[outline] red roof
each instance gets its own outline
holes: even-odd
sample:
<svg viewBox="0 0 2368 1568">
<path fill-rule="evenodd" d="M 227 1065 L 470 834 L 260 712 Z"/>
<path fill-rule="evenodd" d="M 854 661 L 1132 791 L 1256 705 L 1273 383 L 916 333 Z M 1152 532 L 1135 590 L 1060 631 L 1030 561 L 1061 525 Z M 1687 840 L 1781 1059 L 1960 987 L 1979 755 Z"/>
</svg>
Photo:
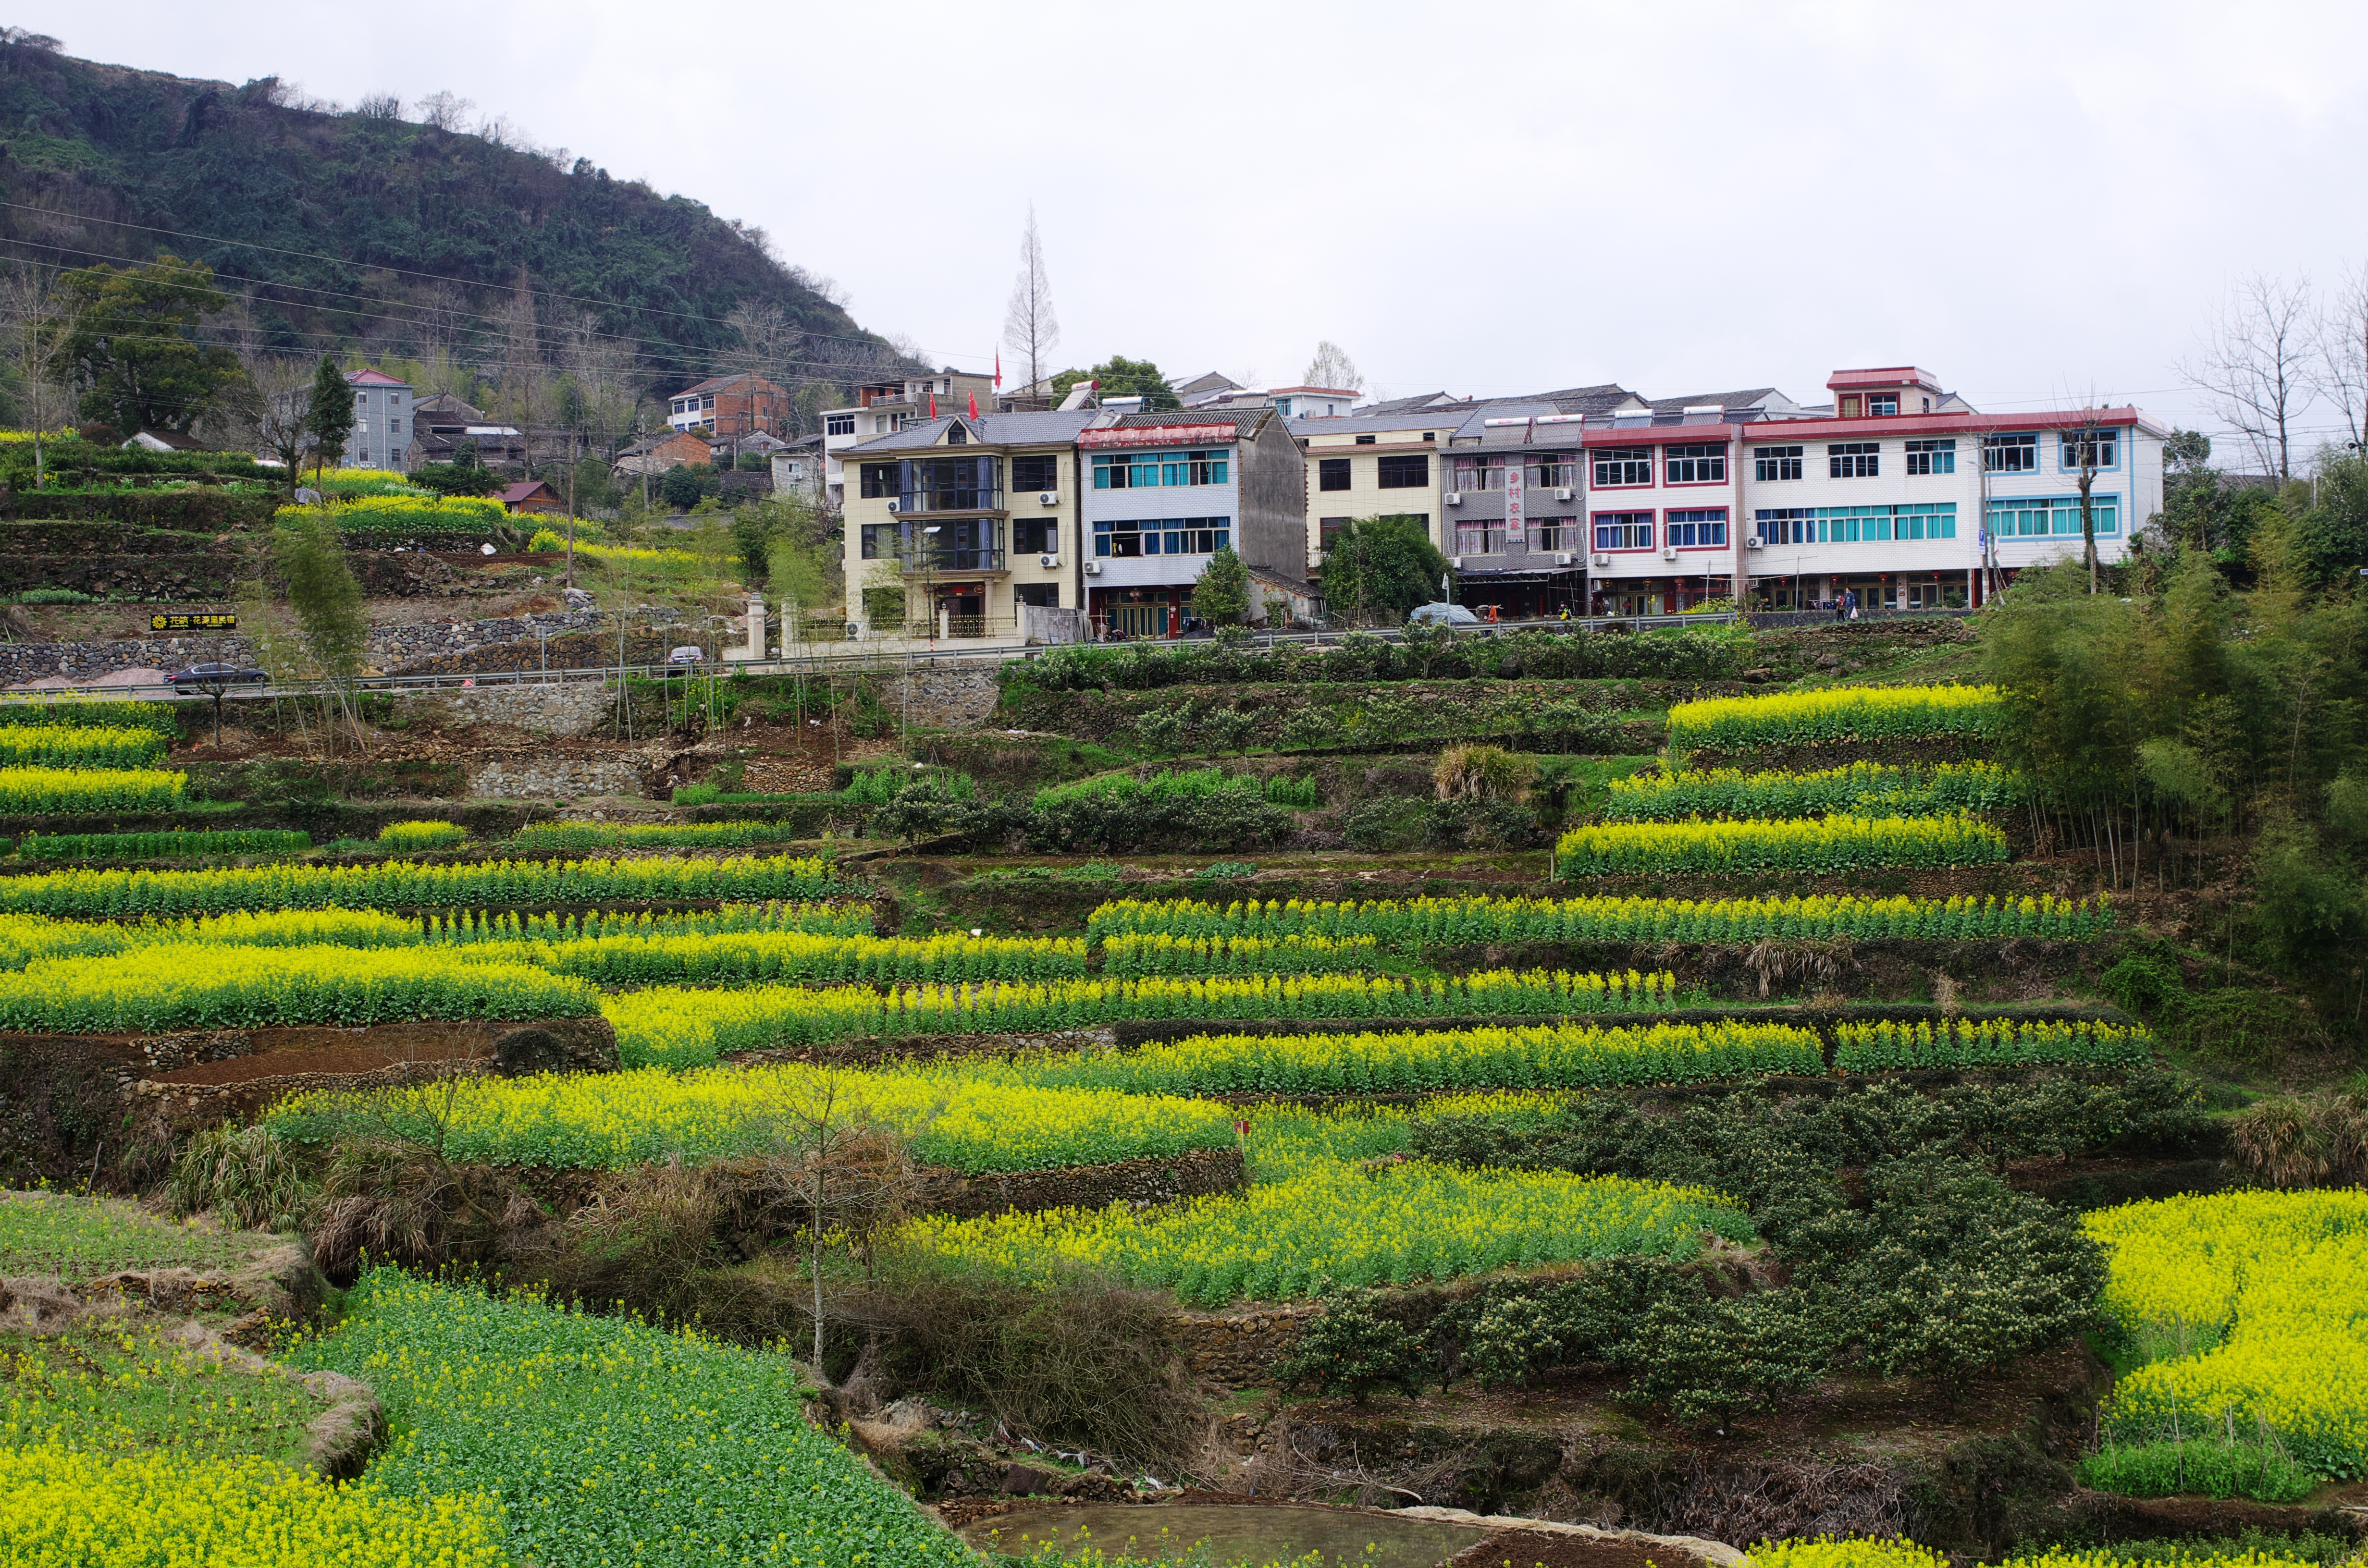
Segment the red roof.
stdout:
<svg viewBox="0 0 2368 1568">
<path fill-rule="evenodd" d="M 1827 384 L 1828 390 L 1909 385 L 1925 386 L 1939 390 L 1937 380 L 1930 372 L 1914 366 L 1899 366 L 1836 370 Z"/>
<path fill-rule="evenodd" d="M 515 505 L 548 489 L 544 482 L 535 481 L 510 485 L 497 492 L 495 497 L 506 505 Z"/>
<path fill-rule="evenodd" d="M 358 386 L 407 386 L 411 384 L 373 369 L 367 368 L 360 370 L 347 373 L 345 378 L 348 384 Z"/>
</svg>

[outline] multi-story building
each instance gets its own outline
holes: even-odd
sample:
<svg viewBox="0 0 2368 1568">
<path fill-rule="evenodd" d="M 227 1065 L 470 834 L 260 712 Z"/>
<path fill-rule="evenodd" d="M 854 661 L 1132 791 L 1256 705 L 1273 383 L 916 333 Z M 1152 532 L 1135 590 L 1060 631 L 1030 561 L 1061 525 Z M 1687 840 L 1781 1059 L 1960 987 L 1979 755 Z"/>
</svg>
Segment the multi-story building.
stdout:
<svg viewBox="0 0 2368 1568">
<path fill-rule="evenodd" d="M 1122 415 L 1097 410 L 1076 437 L 1086 544 L 1082 562 L 1085 606 L 1098 631 L 1139 638 L 1180 635 L 1198 579 L 1215 550 L 1231 547 L 1249 568 L 1292 580 L 1303 576 L 1305 546 L 1306 490 L 1303 449 L 1276 409 L 1207 409 Z M 1263 612 L 1253 593 L 1252 619 Z"/>
<path fill-rule="evenodd" d="M 766 378 L 746 373 L 710 378 L 671 397 L 667 423 L 677 431 L 699 433 L 727 446 L 737 439 L 761 432 L 780 437 L 794 433 L 794 406 L 789 392 Z"/>
<path fill-rule="evenodd" d="M 1501 618 L 1515 619 L 1584 608 L 1585 543 L 1579 537 L 1585 481 L 1578 472 L 1578 438 L 1588 421 L 1646 413 L 1645 400 L 1615 383 L 1562 389 L 1526 399 L 1498 398 L 1465 405 L 1448 437 L 1440 482 L 1440 522 L 1435 540 L 1457 572 L 1457 601 L 1474 608 L 1494 607 Z"/>
<path fill-rule="evenodd" d="M 908 425 L 967 414 L 971 400 L 977 399 L 983 412 L 995 408 L 993 377 L 948 370 L 928 375 L 882 380 L 858 385 L 853 405 L 824 411 L 823 486 L 827 502 L 837 507 L 846 501 L 842 454 L 849 448 L 903 429 Z"/>
<path fill-rule="evenodd" d="M 1307 501 L 1306 566 L 1316 572 L 1335 533 L 1348 521 L 1388 515 L 1417 518 L 1425 531 L 1444 551 L 1440 495 L 1445 443 L 1463 420 L 1460 414 L 1442 418 L 1418 412 L 1378 416 L 1357 415 L 1292 420 L 1290 431 L 1304 444 L 1304 481 Z"/>
<path fill-rule="evenodd" d="M 345 465 L 401 471 L 413 437 L 412 386 L 372 368 L 347 373 L 345 380 L 354 392 L 356 418 L 340 459 Z"/>
<path fill-rule="evenodd" d="M 914 423 L 842 448 L 838 460 L 854 476 L 841 502 L 849 611 L 871 636 L 892 636 L 912 631 L 954 636 L 993 635 L 1014 628 L 1019 605 L 1078 608 L 1079 471 L 1076 440 L 1096 410 L 944 415 Z"/>
<path fill-rule="evenodd" d="M 2079 483 L 2085 460 L 2100 560 L 2120 560 L 2132 529 L 2162 506 L 2162 426 L 2133 407 L 2011 415 L 1982 415 L 1920 369 L 1898 367 L 1837 371 L 1832 409 L 1810 409 L 1761 396 L 1731 407 L 1717 397 L 1587 421 L 1582 436 L 1588 608 L 1597 614 L 1670 614 L 1741 591 L 1748 602 L 1779 609 L 1827 606 L 1853 595 L 1861 608 L 1921 608 L 1981 603 L 1987 566 L 2003 574 L 2080 547 Z"/>
</svg>

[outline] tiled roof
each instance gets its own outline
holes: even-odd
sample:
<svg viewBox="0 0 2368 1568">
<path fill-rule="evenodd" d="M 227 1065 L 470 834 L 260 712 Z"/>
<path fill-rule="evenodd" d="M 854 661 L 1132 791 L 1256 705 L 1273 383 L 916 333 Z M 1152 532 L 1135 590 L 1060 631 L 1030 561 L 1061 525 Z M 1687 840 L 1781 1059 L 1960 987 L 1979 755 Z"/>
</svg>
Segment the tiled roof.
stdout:
<svg viewBox="0 0 2368 1568">
<path fill-rule="evenodd" d="M 1099 415 L 1096 410 L 1033 411 L 1007 414 L 983 414 L 975 419 L 957 415 L 907 425 L 905 428 L 841 449 L 843 456 L 883 454 L 939 447 L 946 427 L 959 419 L 970 431 L 973 441 L 987 446 L 1068 444 Z"/>
<path fill-rule="evenodd" d="M 1240 410 L 1212 408 L 1169 411 L 1122 415 L 1112 423 L 1118 428 L 1142 428 L 1172 426 L 1202 426 L 1231 423 L 1240 437 L 1252 435 L 1276 415 L 1270 407 Z"/>
<path fill-rule="evenodd" d="M 359 386 L 383 386 L 408 387 L 409 383 L 373 369 L 365 369 L 346 374 L 345 379 L 349 385 Z"/>
<path fill-rule="evenodd" d="M 1682 397 L 1657 398 L 1649 400 L 1649 406 L 1656 412 L 1675 413 L 1690 407 L 1715 404 L 1732 410 L 1753 407 L 1780 390 L 1771 386 L 1717 393 L 1694 394 Z"/>
</svg>

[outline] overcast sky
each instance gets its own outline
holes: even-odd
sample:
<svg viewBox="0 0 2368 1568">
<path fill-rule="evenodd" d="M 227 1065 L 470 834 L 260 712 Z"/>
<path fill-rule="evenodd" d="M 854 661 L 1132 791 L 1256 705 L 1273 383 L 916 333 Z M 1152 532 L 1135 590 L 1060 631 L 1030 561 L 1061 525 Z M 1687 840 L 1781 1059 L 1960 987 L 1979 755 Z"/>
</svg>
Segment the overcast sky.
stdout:
<svg viewBox="0 0 2368 1568">
<path fill-rule="evenodd" d="M 1266 385 L 1298 381 L 1319 337 L 1340 343 L 1375 392 L 1509 393 L 1610 380 L 1656 397 L 1769 384 L 1814 402 L 1833 368 L 1916 362 L 1989 410 L 2130 400 L 2185 425 L 2207 418 L 2176 368 L 2234 280 L 2257 270 L 2333 282 L 2368 256 L 2368 6 L 2243 4 L 1574 4 L 1014 5 L 907 3 L 708 9 L 526 0 L 468 12 L 120 0 L 101 9 L 42 0 L 13 17 L 84 57 L 234 83 L 278 74 L 328 99 L 453 91 L 524 134 L 767 229 L 783 258 L 839 281 L 859 321 L 963 369 L 992 363 L 1029 202 L 1038 210 L 1062 331 L 1058 364 L 1147 356 L 1171 374 L 1214 369 Z"/>
</svg>

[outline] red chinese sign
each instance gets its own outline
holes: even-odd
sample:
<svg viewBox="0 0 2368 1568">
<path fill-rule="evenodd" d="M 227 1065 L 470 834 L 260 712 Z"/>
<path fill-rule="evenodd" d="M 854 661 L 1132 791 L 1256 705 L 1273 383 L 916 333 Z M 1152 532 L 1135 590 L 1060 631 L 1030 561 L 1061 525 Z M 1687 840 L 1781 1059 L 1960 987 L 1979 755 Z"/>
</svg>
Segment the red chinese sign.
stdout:
<svg viewBox="0 0 2368 1568">
<path fill-rule="evenodd" d="M 1234 440 L 1237 431 L 1232 423 L 1148 426 L 1089 428 L 1080 432 L 1076 440 L 1080 448 L 1204 445 Z"/>
</svg>

